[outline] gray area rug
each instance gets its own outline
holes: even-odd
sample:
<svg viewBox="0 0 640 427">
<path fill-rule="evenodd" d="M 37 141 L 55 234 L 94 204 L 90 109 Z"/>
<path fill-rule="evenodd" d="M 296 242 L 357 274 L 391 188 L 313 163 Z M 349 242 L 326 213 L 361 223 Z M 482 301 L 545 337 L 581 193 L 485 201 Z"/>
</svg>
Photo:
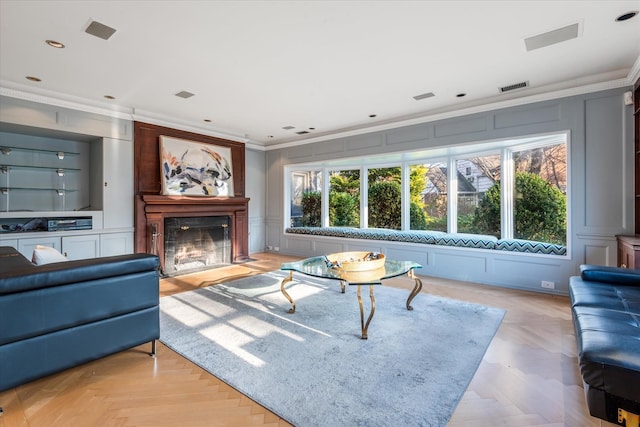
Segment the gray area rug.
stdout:
<svg viewBox="0 0 640 427">
<path fill-rule="evenodd" d="M 409 291 L 382 286 L 375 286 L 376 311 L 368 330 L 369 340 L 361 340 L 360 318 L 355 286 L 347 287 L 345 294 L 341 294 L 338 282 L 294 274 L 294 281 L 287 285 L 287 290 L 296 302 L 296 314 L 286 313 L 291 306 L 280 291 L 280 281 L 288 273 L 278 271 L 162 298 L 160 302 L 161 341 L 166 345 L 296 426 L 445 426 L 475 372 L 504 315 L 504 310 L 433 296 L 422 292 L 412 301 L 413 311 L 406 310 L 405 304 Z M 363 286 L 362 293 L 367 314 L 370 303 L 368 286 Z"/>
</svg>

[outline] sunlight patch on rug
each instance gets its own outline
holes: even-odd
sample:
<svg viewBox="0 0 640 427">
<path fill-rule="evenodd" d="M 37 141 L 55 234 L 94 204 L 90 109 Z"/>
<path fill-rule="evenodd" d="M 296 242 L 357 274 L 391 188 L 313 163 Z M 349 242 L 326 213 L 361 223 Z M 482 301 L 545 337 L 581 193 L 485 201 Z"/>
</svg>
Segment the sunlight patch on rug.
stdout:
<svg viewBox="0 0 640 427">
<path fill-rule="evenodd" d="M 502 310 L 421 293 L 411 302 L 415 310 L 409 311 L 404 307 L 410 291 L 382 286 L 375 286 L 376 310 L 370 326 L 368 340 L 361 340 L 360 318 L 355 286 L 349 286 L 342 295 L 338 282 L 296 275 L 287 289 L 296 302 L 296 314 L 286 313 L 291 306 L 280 291 L 280 283 L 289 273 L 276 271 L 167 297 L 161 298 L 161 341 L 174 350 L 293 424 L 299 426 L 387 426 L 391 425 L 445 426 L 476 370 L 504 315 Z M 369 304 L 368 289 L 363 288 L 363 301 Z"/>
</svg>

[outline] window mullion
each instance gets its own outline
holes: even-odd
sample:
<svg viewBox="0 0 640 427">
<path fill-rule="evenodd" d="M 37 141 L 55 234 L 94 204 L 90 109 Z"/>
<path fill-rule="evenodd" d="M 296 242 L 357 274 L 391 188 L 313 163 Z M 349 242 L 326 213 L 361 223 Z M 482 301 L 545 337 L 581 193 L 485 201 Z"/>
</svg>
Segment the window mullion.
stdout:
<svg viewBox="0 0 640 427">
<path fill-rule="evenodd" d="M 401 230 L 408 230 L 411 228 L 410 221 L 410 169 L 408 163 L 401 163 L 401 213 L 402 217 L 401 222 Z"/>
<path fill-rule="evenodd" d="M 448 174 L 447 183 L 448 200 L 447 207 L 447 229 L 449 233 L 457 233 L 457 210 L 458 192 L 457 190 L 458 186 L 457 169 L 456 158 L 450 157 L 447 162 L 448 165 L 447 170 L 447 176 Z"/>
<path fill-rule="evenodd" d="M 325 167 L 322 170 L 322 184 L 321 207 L 322 217 L 321 224 L 324 228 L 330 226 L 329 211 L 329 200 L 330 184 L 329 169 Z"/>
<path fill-rule="evenodd" d="M 360 228 L 368 228 L 368 169 L 366 166 L 362 166 L 360 170 L 360 224 Z"/>
<path fill-rule="evenodd" d="M 514 165 L 512 151 L 508 149 L 503 149 L 501 155 L 502 155 L 501 164 L 501 196 L 501 237 L 505 239 L 512 239 L 514 235 L 514 204 L 515 188 Z"/>
</svg>

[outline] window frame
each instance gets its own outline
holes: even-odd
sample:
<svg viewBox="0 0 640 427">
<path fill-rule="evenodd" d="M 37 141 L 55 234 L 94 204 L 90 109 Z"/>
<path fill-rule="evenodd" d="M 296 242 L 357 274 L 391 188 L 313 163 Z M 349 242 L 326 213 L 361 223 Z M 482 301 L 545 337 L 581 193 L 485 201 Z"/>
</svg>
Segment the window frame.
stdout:
<svg viewBox="0 0 640 427">
<path fill-rule="evenodd" d="M 458 211 L 457 160 L 499 154 L 501 159 L 501 172 L 500 176 L 501 188 L 501 237 L 505 239 L 514 238 L 514 206 L 515 178 L 513 153 L 563 143 L 566 147 L 566 166 L 567 246 L 570 242 L 571 230 L 571 190 L 570 157 L 571 136 L 569 130 L 495 140 L 395 153 L 389 153 L 364 157 L 344 158 L 299 164 L 289 164 L 284 166 L 285 209 L 284 216 L 285 230 L 291 222 L 290 202 L 291 177 L 293 172 L 304 171 L 322 171 L 322 227 L 329 227 L 329 171 L 335 171 L 360 169 L 360 228 L 368 228 L 368 169 L 397 167 L 401 167 L 401 230 L 410 230 L 410 166 L 428 163 L 445 163 L 447 167 L 447 189 L 448 193 L 447 214 L 447 233 L 457 233 Z"/>
</svg>

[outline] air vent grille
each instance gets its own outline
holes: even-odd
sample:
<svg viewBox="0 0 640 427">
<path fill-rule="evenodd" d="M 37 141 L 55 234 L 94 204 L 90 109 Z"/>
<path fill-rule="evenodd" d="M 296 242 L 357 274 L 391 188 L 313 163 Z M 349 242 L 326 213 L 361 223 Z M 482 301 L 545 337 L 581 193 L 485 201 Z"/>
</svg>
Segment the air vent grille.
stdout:
<svg viewBox="0 0 640 427">
<path fill-rule="evenodd" d="M 106 25 L 96 21 L 92 21 L 86 29 L 85 32 L 91 35 L 95 36 L 104 40 L 108 40 L 117 30 Z"/>
<path fill-rule="evenodd" d="M 515 90 L 524 88 L 529 87 L 529 82 L 527 81 L 526 81 L 518 83 L 502 87 L 499 88 L 500 93 L 502 93 Z"/>
<path fill-rule="evenodd" d="M 428 98 L 435 96 L 436 95 L 432 92 L 428 92 L 430 93 L 425 93 L 418 95 L 414 96 L 413 98 L 416 100 L 420 100 Z"/>
<path fill-rule="evenodd" d="M 187 91 L 183 91 L 176 93 L 175 96 L 186 99 L 191 97 L 195 95 L 194 94 Z"/>
<path fill-rule="evenodd" d="M 282 129 L 286 130 L 290 130 L 296 128 L 293 126 L 290 125 L 282 127 Z"/>
</svg>

